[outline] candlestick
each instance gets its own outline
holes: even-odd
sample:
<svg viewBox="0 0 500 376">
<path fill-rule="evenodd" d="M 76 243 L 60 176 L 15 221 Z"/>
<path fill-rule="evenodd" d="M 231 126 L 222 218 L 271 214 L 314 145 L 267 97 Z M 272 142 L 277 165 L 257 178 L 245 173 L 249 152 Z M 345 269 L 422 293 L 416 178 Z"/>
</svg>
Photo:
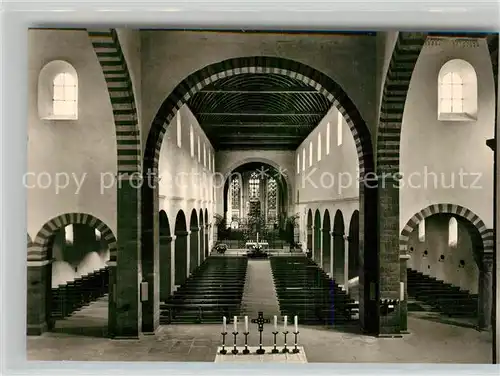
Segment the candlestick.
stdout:
<svg viewBox="0 0 500 376">
<path fill-rule="evenodd" d="M 299 333 L 297 329 L 294 333 L 294 347 L 292 351 L 294 353 L 299 353 L 298 344 L 298 340 L 297 338 Z"/>
<path fill-rule="evenodd" d="M 243 354 L 248 354 L 251 352 L 248 349 L 248 336 L 249 332 L 247 331 L 244 332 L 246 333 L 243 333 L 245 337 L 244 349 L 243 352 L 242 350 Z"/>
<path fill-rule="evenodd" d="M 277 317 L 275 314 L 274 319 L 274 331 L 276 331 L 277 333 L 278 329 L 278 324 Z"/>
<path fill-rule="evenodd" d="M 245 332 L 249 332 L 248 323 L 248 316 L 245 316 Z"/>
<path fill-rule="evenodd" d="M 289 351 L 289 349 L 287 347 L 287 334 L 290 333 L 286 330 L 283 331 L 284 337 L 284 348 L 282 349 L 282 353 L 288 353 Z"/>
<path fill-rule="evenodd" d="M 234 332 L 237 332 L 237 316 L 234 316 L 233 321 L 234 319 Z"/>
<path fill-rule="evenodd" d="M 232 352 L 234 355 L 238 354 L 237 343 L 236 345 L 237 341 L 237 338 L 238 332 L 234 331 L 236 332 L 233 332 L 234 340 L 233 344 L 233 348 Z"/>
<path fill-rule="evenodd" d="M 283 329 L 285 333 L 287 330 L 287 324 L 288 318 L 285 314 L 284 319 L 284 325 Z"/>
<path fill-rule="evenodd" d="M 276 337 L 278 333 L 278 331 L 277 330 L 272 332 L 274 336 L 274 346 L 272 350 L 270 351 L 273 353 L 279 353 L 279 350 L 277 348 Z M 276 316 L 275 317 L 276 319 Z"/>
<path fill-rule="evenodd" d="M 295 314 L 294 318 L 295 332 L 298 332 L 298 316 L 296 315 Z"/>
<path fill-rule="evenodd" d="M 227 320 L 225 316 L 223 318 L 223 327 L 222 332 L 226 333 L 227 331 L 227 325 L 226 320 Z"/>
</svg>

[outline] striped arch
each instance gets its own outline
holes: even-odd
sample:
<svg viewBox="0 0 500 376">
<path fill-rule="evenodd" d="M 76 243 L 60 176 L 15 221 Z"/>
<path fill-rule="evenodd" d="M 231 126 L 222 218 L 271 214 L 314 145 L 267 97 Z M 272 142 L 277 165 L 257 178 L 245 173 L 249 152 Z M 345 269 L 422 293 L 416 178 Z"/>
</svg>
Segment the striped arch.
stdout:
<svg viewBox="0 0 500 376">
<path fill-rule="evenodd" d="M 425 33 L 417 33 L 399 32 L 389 65 L 384 85 L 382 97 L 377 137 L 377 173 L 387 172 L 394 173 L 399 172 L 400 136 L 404 109 L 411 78 L 413 72 L 419 55 L 427 37 Z"/>
<path fill-rule="evenodd" d="M 397 40 L 391 58 L 384 85 L 377 136 L 377 173 L 381 174 L 384 172 L 394 174 L 399 172 L 400 158 L 400 138 L 404 109 L 412 74 L 419 56 L 428 36 L 435 37 L 459 37 L 486 38 L 492 63 L 496 91 L 498 76 L 498 33 L 491 34 L 481 33 L 453 33 L 433 32 L 428 34 L 420 32 L 399 32 Z"/>
<path fill-rule="evenodd" d="M 38 262 L 47 260 L 49 248 L 54 235 L 59 229 L 71 224 L 84 224 L 97 229 L 101 232 L 101 238 L 106 240 L 110 253 L 110 262 L 116 261 L 117 252 L 116 239 L 110 228 L 101 220 L 89 214 L 81 213 L 67 213 L 54 218 L 48 221 L 41 229 L 38 233 L 32 246 L 28 251 L 28 262 L 33 261 Z"/>
<path fill-rule="evenodd" d="M 261 56 L 257 57 L 243 57 L 230 59 L 207 66 L 193 73 L 178 85 L 162 104 L 154 120 L 148 135 L 145 151 L 144 170 L 157 170 L 162 142 L 166 129 L 178 110 L 196 93 L 208 85 L 224 77 L 250 73 L 264 73 L 284 75 L 301 81 L 325 95 L 328 99 L 343 115 L 353 135 L 357 150 L 361 175 L 374 171 L 373 150 L 369 130 L 353 102 L 339 85 L 329 77 L 313 68 L 298 62 L 282 58 L 274 57 Z"/>
<path fill-rule="evenodd" d="M 481 237 L 483 244 L 483 253 L 492 253 L 494 248 L 493 235 L 493 230 L 487 228 L 483 221 L 478 216 L 468 209 L 459 205 L 449 204 L 436 204 L 427 207 L 416 214 L 409 220 L 401 232 L 400 239 L 400 254 L 406 254 L 410 234 L 417 226 L 420 221 L 435 214 L 453 214 L 461 217 L 469 221 L 477 230 Z"/>
<path fill-rule="evenodd" d="M 121 47 L 117 34 L 116 29 L 107 29 L 103 30 L 88 30 L 88 34 L 92 43 L 93 47 L 103 71 L 109 94 L 113 111 L 116 130 L 117 142 L 118 174 L 125 175 L 140 171 L 141 163 L 141 140 L 136 105 L 131 78 Z"/>
</svg>

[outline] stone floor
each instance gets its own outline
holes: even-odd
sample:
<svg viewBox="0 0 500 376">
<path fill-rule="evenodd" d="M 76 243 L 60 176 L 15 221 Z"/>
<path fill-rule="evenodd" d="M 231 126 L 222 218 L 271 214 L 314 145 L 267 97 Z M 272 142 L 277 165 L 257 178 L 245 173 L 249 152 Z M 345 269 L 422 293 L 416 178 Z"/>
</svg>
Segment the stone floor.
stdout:
<svg viewBox="0 0 500 376">
<path fill-rule="evenodd" d="M 250 259 L 248 262 L 246 278 L 244 290 L 241 305 L 241 315 L 247 315 L 252 318 L 257 317 L 258 312 L 262 311 L 265 317 L 271 317 L 275 315 L 281 316 L 271 269 L 270 261 L 267 259 Z"/>
<path fill-rule="evenodd" d="M 106 314 L 106 300 L 100 300 L 68 319 L 57 323 L 56 332 L 48 333 L 38 337 L 27 337 L 27 360 L 131 361 L 177 361 L 214 362 L 220 341 L 220 325 L 176 325 L 160 327 L 155 336 L 144 336 L 137 340 L 112 340 L 105 338 Z M 369 337 L 356 333 L 356 328 L 351 331 L 316 327 L 300 327 L 299 344 L 303 346 L 309 363 L 320 362 L 358 363 L 366 362 L 417 363 L 491 363 L 491 334 L 457 326 L 435 322 L 410 316 L 409 325 L 411 333 L 399 339 L 385 339 Z M 255 324 L 251 324 L 250 330 L 249 345 L 255 345 L 259 342 Z M 264 335 L 264 345 L 271 346 L 272 334 L 272 326 L 266 325 Z M 243 345 L 243 341 L 239 338 L 238 345 Z M 283 343 L 282 338 L 277 344 Z"/>
</svg>

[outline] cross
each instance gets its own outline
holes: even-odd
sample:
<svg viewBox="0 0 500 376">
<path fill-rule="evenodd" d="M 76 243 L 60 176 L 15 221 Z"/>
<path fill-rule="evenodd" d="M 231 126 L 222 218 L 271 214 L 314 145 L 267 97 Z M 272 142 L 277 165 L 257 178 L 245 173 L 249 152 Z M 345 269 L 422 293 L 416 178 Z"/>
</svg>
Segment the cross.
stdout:
<svg viewBox="0 0 500 376">
<path fill-rule="evenodd" d="M 264 323 L 270 323 L 270 319 L 265 319 L 263 316 L 263 312 L 259 310 L 257 319 L 252 319 L 251 321 L 252 323 L 256 323 L 258 324 L 259 338 L 260 336 L 259 345 L 259 349 L 256 350 L 257 354 L 264 354 L 265 350 L 262 347 L 262 335 Z"/>
<path fill-rule="evenodd" d="M 270 319 L 265 319 L 263 316 L 263 312 L 261 311 L 258 312 L 258 316 L 256 319 L 252 319 L 251 322 L 253 323 L 257 323 L 258 325 L 258 329 L 261 333 L 263 330 L 264 323 L 270 323 Z"/>
</svg>

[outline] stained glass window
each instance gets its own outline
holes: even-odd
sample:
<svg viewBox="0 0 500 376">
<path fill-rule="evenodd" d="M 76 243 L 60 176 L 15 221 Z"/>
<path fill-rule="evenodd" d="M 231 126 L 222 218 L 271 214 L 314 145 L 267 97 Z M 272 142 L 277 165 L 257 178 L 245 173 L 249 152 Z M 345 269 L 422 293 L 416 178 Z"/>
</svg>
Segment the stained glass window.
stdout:
<svg viewBox="0 0 500 376">
<path fill-rule="evenodd" d="M 260 187 L 260 179 L 257 172 L 252 172 L 249 181 L 249 194 L 250 198 L 259 198 L 260 194 L 259 185 Z"/>
</svg>

